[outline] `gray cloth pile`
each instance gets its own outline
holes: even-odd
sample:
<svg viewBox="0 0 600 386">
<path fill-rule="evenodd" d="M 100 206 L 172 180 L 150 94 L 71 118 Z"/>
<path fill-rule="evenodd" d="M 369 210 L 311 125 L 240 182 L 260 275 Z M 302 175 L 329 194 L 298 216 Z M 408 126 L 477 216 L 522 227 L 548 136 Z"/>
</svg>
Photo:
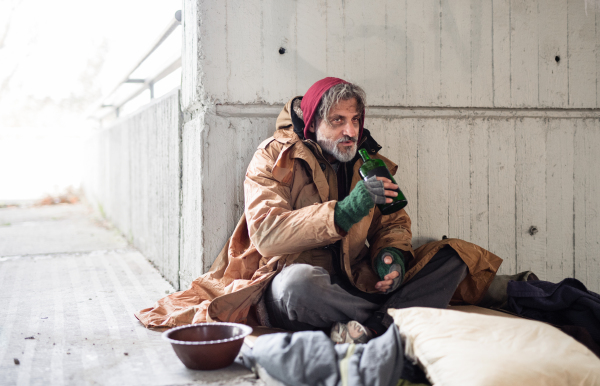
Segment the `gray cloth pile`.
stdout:
<svg viewBox="0 0 600 386">
<path fill-rule="evenodd" d="M 317 385 L 330 386 L 346 385 L 367 386 L 395 386 L 400 378 L 403 368 L 404 358 L 403 349 L 398 330 L 394 325 L 385 334 L 364 344 L 343 344 L 335 345 L 322 331 L 306 331 L 293 333 L 279 333 L 260 336 L 256 341 L 252 350 L 245 345 L 242 351 L 244 365 L 250 368 L 260 365 L 274 378 L 290 386 L 313 386 Z"/>
</svg>

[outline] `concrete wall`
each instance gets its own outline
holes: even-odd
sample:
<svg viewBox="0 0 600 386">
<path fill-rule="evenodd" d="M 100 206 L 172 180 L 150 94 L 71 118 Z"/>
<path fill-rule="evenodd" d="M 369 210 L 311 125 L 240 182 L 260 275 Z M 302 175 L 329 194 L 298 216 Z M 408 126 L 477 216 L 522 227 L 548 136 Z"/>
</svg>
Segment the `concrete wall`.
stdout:
<svg viewBox="0 0 600 386">
<path fill-rule="evenodd" d="M 304 93 L 313 82 L 325 76 L 338 76 L 362 85 L 368 93 L 367 126 L 384 148 L 382 152 L 400 165 L 398 179 L 409 200 L 408 212 L 412 216 L 415 247 L 444 235 L 471 240 L 506 259 L 500 271 L 507 274 L 531 268 L 543 278 L 554 281 L 572 275 L 596 291 L 600 291 L 600 175 L 600 126 L 597 48 L 600 28 L 596 28 L 597 6 L 580 0 L 524 1 L 447 1 L 269 0 L 225 1 L 184 0 L 184 36 L 181 98 L 176 91 L 99 133 L 90 143 L 90 155 L 95 162 L 86 185 L 88 195 L 176 287 L 183 288 L 209 268 L 243 213 L 243 174 L 258 144 L 274 132 L 276 116 L 287 99 Z"/>
<path fill-rule="evenodd" d="M 184 0 L 184 38 L 182 82 L 183 142 L 181 286 L 207 269 L 223 246 L 241 214 L 243 202 L 241 185 L 246 164 L 260 141 L 273 133 L 275 118 L 282 104 L 295 95 L 302 95 L 313 82 L 325 76 L 337 76 L 362 85 L 369 95 L 367 125 L 384 148 L 382 152 L 400 164 L 399 180 L 410 202 L 408 209 L 413 219 L 416 246 L 441 236 L 460 237 L 488 248 L 506 260 L 502 269 L 506 274 L 531 268 L 543 278 L 554 280 L 574 275 L 596 291 L 600 291 L 600 186 L 598 125 L 597 46 L 599 42 L 596 7 L 581 0 L 523 1 L 442 1 L 274 0 L 218 1 Z M 528 233 L 533 225 L 538 233 Z"/>
<path fill-rule="evenodd" d="M 181 188 L 181 120 L 179 90 L 176 90 L 151 103 L 135 113 L 119 120 L 112 126 L 97 133 L 88 142 L 89 167 L 84 184 L 86 196 L 114 225 L 118 227 L 131 243 L 141 251 L 159 270 L 176 289 L 179 285 L 180 196 Z"/>
<path fill-rule="evenodd" d="M 530 0 L 479 1 L 475 0 L 444 1 L 434 0 L 410 1 L 386 0 L 363 1 L 357 0 L 286 0 L 211 1 L 185 0 L 185 54 L 183 102 L 186 109 L 199 102 L 206 103 L 271 104 L 284 103 L 292 96 L 303 93 L 318 78 L 334 75 L 363 85 L 373 106 L 526 107 L 597 108 L 598 98 L 596 47 L 600 30 L 596 28 L 596 6 L 583 0 L 552 0 L 541 2 Z M 286 49 L 285 55 L 278 54 L 280 46 Z"/>
</svg>

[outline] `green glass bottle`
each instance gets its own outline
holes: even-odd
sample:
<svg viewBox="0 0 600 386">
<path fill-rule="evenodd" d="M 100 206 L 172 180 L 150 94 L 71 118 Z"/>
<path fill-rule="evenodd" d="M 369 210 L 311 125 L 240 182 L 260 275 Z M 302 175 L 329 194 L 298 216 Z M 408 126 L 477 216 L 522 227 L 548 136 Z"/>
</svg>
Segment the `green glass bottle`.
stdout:
<svg viewBox="0 0 600 386">
<path fill-rule="evenodd" d="M 390 179 L 395 184 L 397 184 L 395 180 L 382 160 L 378 159 L 371 159 L 367 153 L 366 149 L 359 149 L 359 153 L 363 160 L 363 164 L 359 170 L 361 177 L 365 180 L 374 175 L 378 177 L 384 177 Z M 393 200 L 392 203 L 378 204 L 378 207 L 383 215 L 388 215 L 400 210 L 407 205 L 407 201 L 402 191 L 399 188 L 395 191 L 399 193 L 395 198 L 389 197 Z"/>
</svg>

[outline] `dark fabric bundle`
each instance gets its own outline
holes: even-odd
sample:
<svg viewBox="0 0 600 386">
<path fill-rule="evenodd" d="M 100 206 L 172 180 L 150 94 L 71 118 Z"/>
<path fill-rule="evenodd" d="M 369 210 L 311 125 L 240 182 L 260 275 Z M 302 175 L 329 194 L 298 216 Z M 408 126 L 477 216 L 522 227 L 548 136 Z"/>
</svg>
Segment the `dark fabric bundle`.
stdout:
<svg viewBox="0 0 600 386">
<path fill-rule="evenodd" d="M 584 328 L 596 343 L 600 345 L 600 295 L 588 290 L 578 279 L 568 278 L 558 283 L 553 283 L 545 281 L 510 281 L 507 288 L 509 309 L 519 315 L 532 319 L 549 323 L 559 327 L 574 326 Z"/>
</svg>

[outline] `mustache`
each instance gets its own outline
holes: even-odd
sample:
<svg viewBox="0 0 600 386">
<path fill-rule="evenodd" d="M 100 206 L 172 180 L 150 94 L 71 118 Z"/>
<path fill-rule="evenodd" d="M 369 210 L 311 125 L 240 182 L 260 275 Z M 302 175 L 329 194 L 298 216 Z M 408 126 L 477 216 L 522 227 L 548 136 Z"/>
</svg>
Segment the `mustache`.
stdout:
<svg viewBox="0 0 600 386">
<path fill-rule="evenodd" d="M 339 143 L 348 141 L 357 142 L 358 138 L 358 137 L 343 136 L 343 137 L 335 141 L 335 145 L 339 144 Z"/>
</svg>

